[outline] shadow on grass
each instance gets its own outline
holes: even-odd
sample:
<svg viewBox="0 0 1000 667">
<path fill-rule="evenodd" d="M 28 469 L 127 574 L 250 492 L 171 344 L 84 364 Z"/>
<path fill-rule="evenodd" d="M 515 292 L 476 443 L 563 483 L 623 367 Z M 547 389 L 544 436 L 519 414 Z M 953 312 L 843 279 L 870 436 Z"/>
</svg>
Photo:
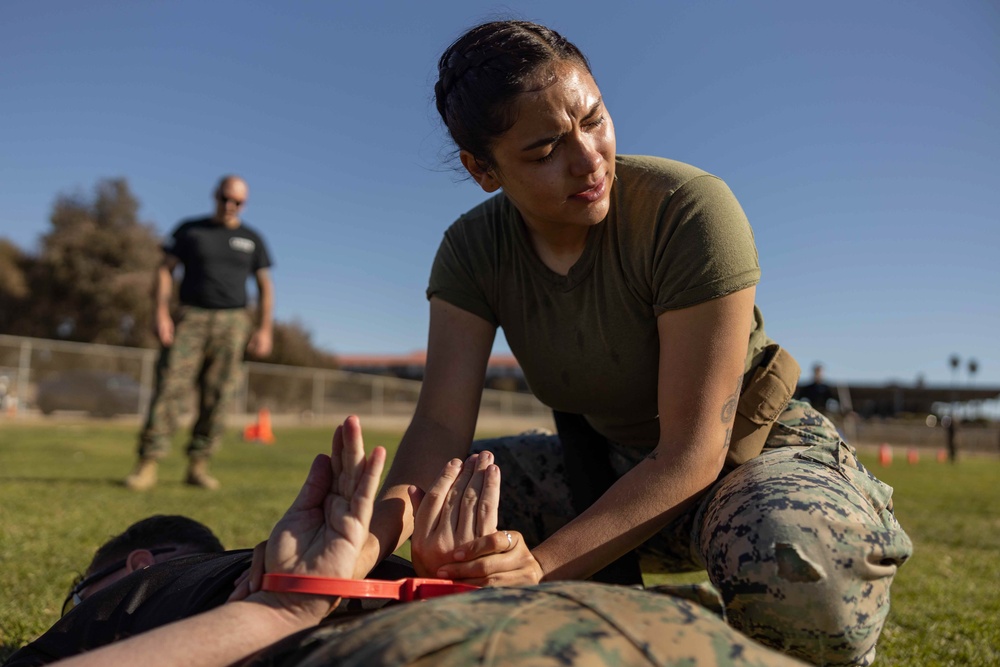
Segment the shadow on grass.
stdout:
<svg viewBox="0 0 1000 667">
<path fill-rule="evenodd" d="M 32 477 L 26 476 L 4 477 L 0 476 L 0 482 L 13 483 L 40 483 L 44 484 L 61 483 L 73 483 L 96 487 L 110 487 L 125 490 L 132 494 L 140 495 L 158 488 L 176 488 L 181 487 L 195 491 L 205 492 L 206 490 L 195 485 L 188 483 L 182 479 L 173 480 L 169 479 L 159 479 L 153 489 L 142 491 L 135 491 L 127 489 L 123 478 L 102 479 L 98 478 L 48 477 Z"/>
<path fill-rule="evenodd" d="M 90 478 L 58 477 L 42 477 L 16 476 L 14 477 L 0 477 L 0 481 L 7 482 L 40 483 L 77 483 L 94 486 L 107 486 L 125 488 L 123 479 L 115 478 L 110 479 Z"/>
</svg>

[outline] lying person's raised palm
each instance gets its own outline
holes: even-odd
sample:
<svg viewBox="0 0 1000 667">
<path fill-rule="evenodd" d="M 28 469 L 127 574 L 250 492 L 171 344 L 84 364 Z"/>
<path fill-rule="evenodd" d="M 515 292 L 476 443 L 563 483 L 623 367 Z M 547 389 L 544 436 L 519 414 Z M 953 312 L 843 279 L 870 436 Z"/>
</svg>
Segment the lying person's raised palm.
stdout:
<svg viewBox="0 0 1000 667">
<path fill-rule="evenodd" d="M 360 426 L 356 417 L 351 417 L 335 432 L 331 456 L 318 455 L 298 496 L 284 516 L 276 524 L 267 542 L 264 569 L 268 574 L 285 573 L 341 578 L 352 578 L 357 559 L 368 535 L 374 500 L 386 455 L 384 448 L 377 447 L 366 461 Z M 296 604 L 312 604 L 328 607 L 328 602 L 305 596 L 295 596 Z"/>
</svg>

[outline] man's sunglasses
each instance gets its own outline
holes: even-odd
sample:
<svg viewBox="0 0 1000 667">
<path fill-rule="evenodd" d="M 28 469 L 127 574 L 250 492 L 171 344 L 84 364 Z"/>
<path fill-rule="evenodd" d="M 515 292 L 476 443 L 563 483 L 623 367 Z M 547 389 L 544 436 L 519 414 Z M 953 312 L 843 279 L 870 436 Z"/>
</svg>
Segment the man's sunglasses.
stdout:
<svg viewBox="0 0 1000 667">
<path fill-rule="evenodd" d="M 240 200 L 230 197 L 223 195 L 218 195 L 217 199 L 220 203 L 224 205 L 231 202 L 237 207 L 241 207 L 245 203 L 244 200 Z"/>
<path fill-rule="evenodd" d="M 88 576 L 78 575 L 75 579 L 62 607 L 61 615 L 64 616 L 83 601 L 80 595 L 83 590 L 126 566 L 127 559 L 122 559 Z M 177 551 L 179 547 L 160 547 L 147 550 L 154 555 Z"/>
</svg>

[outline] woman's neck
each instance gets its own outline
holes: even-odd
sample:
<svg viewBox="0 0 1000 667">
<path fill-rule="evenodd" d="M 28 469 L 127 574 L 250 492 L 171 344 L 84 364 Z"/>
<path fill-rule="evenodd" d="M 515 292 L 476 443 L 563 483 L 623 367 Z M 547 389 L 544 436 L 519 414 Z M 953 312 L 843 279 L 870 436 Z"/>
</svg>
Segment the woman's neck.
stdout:
<svg viewBox="0 0 1000 667">
<path fill-rule="evenodd" d="M 582 256 L 586 248 L 590 227 L 575 225 L 568 225 L 557 228 L 538 229 L 525 221 L 525 225 L 533 248 L 541 261 L 551 270 L 560 275 L 567 276 L 572 267 Z"/>
</svg>

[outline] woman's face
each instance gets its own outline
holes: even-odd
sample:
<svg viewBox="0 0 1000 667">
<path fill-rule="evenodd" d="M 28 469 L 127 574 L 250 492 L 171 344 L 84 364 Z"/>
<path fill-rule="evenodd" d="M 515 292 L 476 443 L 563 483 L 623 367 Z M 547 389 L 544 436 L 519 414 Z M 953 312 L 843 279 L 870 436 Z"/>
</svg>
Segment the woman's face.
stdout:
<svg viewBox="0 0 1000 667">
<path fill-rule="evenodd" d="M 557 61 L 539 73 L 552 75 L 549 84 L 541 90 L 521 94 L 515 102 L 516 122 L 508 131 L 494 141 L 493 148 L 494 168 L 482 171 L 468 153 L 461 153 L 462 162 L 485 191 L 493 192 L 502 187 L 506 195 L 515 205 L 530 228 L 541 233 L 567 231 L 566 227 L 589 227 L 602 221 L 607 215 L 614 176 L 616 143 L 613 125 L 595 81 L 585 69 L 571 62 Z"/>
</svg>

